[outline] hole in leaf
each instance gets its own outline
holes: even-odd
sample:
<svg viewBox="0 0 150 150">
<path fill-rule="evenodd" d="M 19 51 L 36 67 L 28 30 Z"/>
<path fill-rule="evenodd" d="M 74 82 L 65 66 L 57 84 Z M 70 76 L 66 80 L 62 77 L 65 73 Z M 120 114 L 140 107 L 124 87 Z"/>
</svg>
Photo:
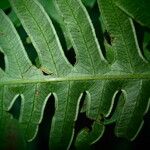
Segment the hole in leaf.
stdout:
<svg viewBox="0 0 150 150">
<path fill-rule="evenodd" d="M 5 14 L 8 15 L 11 11 L 13 9 L 10 8 L 8 8 L 4 10 Z"/>
<path fill-rule="evenodd" d="M 136 32 L 138 44 L 141 50 L 141 52 L 143 52 L 143 48 L 144 34 L 144 29 L 143 31 L 144 27 L 143 29 L 142 26 L 136 22 L 134 20 L 134 23 L 133 21 L 134 25 Z"/>
<path fill-rule="evenodd" d="M 16 28 L 19 35 L 20 36 L 26 51 L 29 58 L 33 65 L 35 65 L 38 69 L 40 66 L 38 55 L 33 45 L 30 40 L 30 39 L 27 34 L 23 27 L 22 26 L 18 26 L 20 27 Z"/>
<path fill-rule="evenodd" d="M 93 120 L 89 119 L 86 115 L 86 112 L 82 112 L 83 113 L 79 113 L 78 117 L 75 124 L 75 131 L 78 133 L 81 129 L 86 128 L 90 129 L 91 131 L 92 127 L 91 127 L 93 123 Z M 80 110 L 84 108 L 82 107 L 87 107 L 83 105 L 86 105 L 87 101 L 86 102 L 87 92 L 83 92 L 83 94 L 80 101 L 79 108 L 79 112 L 82 111 Z M 84 110 L 86 111 L 86 109 Z"/>
<path fill-rule="evenodd" d="M 69 50 L 65 52 L 65 54 L 69 62 L 74 66 L 76 62 L 76 56 L 75 52 L 73 48 L 70 48 Z"/>
<path fill-rule="evenodd" d="M 21 96 L 19 95 L 16 99 L 14 103 L 13 104 L 13 105 L 9 111 L 12 115 L 13 117 L 14 118 L 18 120 L 19 120 L 20 113 L 21 107 Z"/>
<path fill-rule="evenodd" d="M 104 36 L 104 37 L 108 44 L 112 46 L 112 42 L 113 38 L 111 37 L 109 32 L 106 30 L 105 29 Z"/>
<path fill-rule="evenodd" d="M 37 67 L 38 68 L 41 66 L 40 63 L 38 55 L 33 45 L 32 44 L 32 43 L 25 45 L 25 48 L 28 56 L 33 65 Z"/>
<path fill-rule="evenodd" d="M 114 133 L 115 123 L 114 123 L 110 125 L 107 125 L 105 130 L 104 134 L 100 140 L 99 140 L 94 144 L 92 146 L 93 149 L 99 149 L 97 148 L 101 147 L 101 149 L 107 149 L 118 150 L 122 149 L 120 150 L 132 150 L 132 145 L 130 141 L 123 138 L 117 138 Z"/>
<path fill-rule="evenodd" d="M 56 32 L 58 36 L 62 47 L 65 53 L 67 50 L 68 52 L 67 47 L 67 43 L 63 32 L 61 27 L 59 23 L 52 18 L 51 19 L 53 24 L 55 28 Z"/>
<path fill-rule="evenodd" d="M 39 150 L 43 149 L 45 150 L 49 150 L 49 135 L 51 126 L 52 118 L 54 114 L 55 110 L 55 99 L 53 93 L 48 99 L 47 103 L 46 104 L 43 116 L 42 122 L 40 123 L 38 132 L 36 138 L 32 141 L 28 143 L 28 149 L 34 149 Z"/>
<path fill-rule="evenodd" d="M 75 125 L 75 129 L 77 133 L 82 129 L 84 128 L 88 128 L 90 131 L 92 128 L 93 120 L 92 120 L 88 118 L 87 117 L 85 112 L 83 113 L 79 113 L 79 115 Z"/>
<path fill-rule="evenodd" d="M 75 132 L 74 137 L 70 150 L 75 149 L 74 144 L 77 136 L 80 131 L 85 128 L 89 129 L 90 132 L 92 129 L 92 125 L 94 121 L 88 118 L 87 117 L 85 112 L 83 113 L 79 113 L 78 115 L 78 119 L 76 120 L 75 127 Z"/>
<path fill-rule="evenodd" d="M 74 49 L 72 47 L 69 49 L 68 50 L 67 43 L 67 42 L 65 38 L 64 34 L 61 27 L 59 23 L 57 22 L 52 18 L 51 17 L 54 27 L 55 25 L 55 29 L 59 38 L 61 45 L 63 49 L 65 55 L 70 63 L 73 65 L 76 63 L 76 55 Z"/>
<path fill-rule="evenodd" d="M 4 52 L 3 54 L 0 50 L 0 68 L 5 71 L 5 65 Z"/>
<path fill-rule="evenodd" d="M 77 136 L 80 131 L 85 128 L 88 128 L 90 132 L 92 129 L 92 125 L 94 121 L 94 120 L 91 119 L 86 116 L 86 111 L 85 113 L 86 109 L 84 112 L 82 112 L 81 111 L 83 108 L 86 102 L 85 101 L 87 94 L 87 92 L 83 92 L 83 94 L 80 101 L 79 108 L 79 112 L 81 112 L 81 113 L 78 114 L 78 117 L 75 123 L 75 132 L 74 137 L 70 150 L 75 149 L 74 144 Z"/>
</svg>

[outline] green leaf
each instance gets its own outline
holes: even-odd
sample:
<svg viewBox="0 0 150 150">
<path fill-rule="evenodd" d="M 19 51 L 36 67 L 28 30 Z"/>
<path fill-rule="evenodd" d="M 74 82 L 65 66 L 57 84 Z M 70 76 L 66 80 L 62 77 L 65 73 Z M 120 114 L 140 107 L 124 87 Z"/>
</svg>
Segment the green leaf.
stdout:
<svg viewBox="0 0 150 150">
<path fill-rule="evenodd" d="M 55 75 L 65 74 L 69 72 L 71 67 L 65 57 L 57 35 L 53 25 L 50 19 L 41 5 L 36 1 L 37 2 L 23 1 L 22 0 L 12 1 L 10 0 L 10 4 L 11 3 L 14 10 L 20 19 L 21 22 L 29 36 L 33 44 L 37 51 L 41 65 L 41 69 L 46 71 L 50 74 L 57 74 Z M 39 11 L 39 14 L 34 14 L 35 11 Z M 30 25 L 33 24 L 33 26 Z"/>
<path fill-rule="evenodd" d="M 117 123 L 115 131 L 117 136 L 121 137 L 125 137 L 129 139 L 134 140 L 143 125 L 143 123 L 142 119 L 144 114 L 148 111 L 150 100 L 148 102 L 149 96 L 149 94 L 148 94 L 150 86 L 150 83 L 148 83 L 143 80 L 144 81 L 135 82 L 133 81 L 127 84 L 124 89 L 123 91 L 125 98 L 125 102 L 123 107 L 121 111 L 117 120 Z M 137 116 L 139 117 L 134 117 Z M 130 128 L 129 126 L 130 124 Z"/>
<path fill-rule="evenodd" d="M 26 53 L 22 43 L 19 36 L 18 35 L 13 25 L 9 19 L 2 11 L 1 9 L 0 11 L 1 15 L 0 16 L 0 20 L 2 21 L 0 25 L 1 40 L 0 41 L 1 51 L 4 52 L 6 59 L 5 57 L 6 69 L 6 75 L 7 73 L 10 77 L 17 78 L 23 78 L 21 77 L 25 75 L 28 70 L 32 69 L 33 66 L 32 65 Z M 14 44 L 12 47 L 12 43 Z"/>
<path fill-rule="evenodd" d="M 103 66 L 106 65 L 106 61 L 105 60 L 98 44 L 98 40 L 97 40 L 93 25 L 87 12 L 85 8 L 81 2 L 77 0 L 78 1 L 69 1 L 65 0 L 65 1 L 60 0 L 56 0 L 57 4 L 64 19 L 64 21 L 69 31 L 71 40 L 76 53 L 77 63 L 75 68 L 77 71 L 82 69 L 82 73 L 86 72 L 85 73 L 87 74 L 93 72 L 93 74 L 98 73 L 101 69 L 101 71 L 105 70 Z"/>
<path fill-rule="evenodd" d="M 57 9 L 54 3 L 54 0 L 38 0 L 42 5 L 43 6 L 45 10 L 51 18 L 59 24 L 59 26 L 63 32 L 63 33 L 65 40 L 68 50 L 70 49 L 72 45 L 71 46 L 71 41 L 70 41 L 68 32 L 67 28 L 66 28 L 64 23 L 63 20 L 62 16 Z"/>
<path fill-rule="evenodd" d="M 92 129 L 92 131 L 91 132 L 86 129 L 82 130 L 78 135 L 75 145 L 77 148 L 78 149 L 89 149 L 90 145 L 94 143 L 100 139 L 104 132 L 104 126 L 102 124 L 94 123 Z"/>
<path fill-rule="evenodd" d="M 5 9 L 9 8 L 10 6 L 9 1 L 7 0 L 3 1 L 1 1 L 0 4 L 0 8 L 4 10 Z"/>
<path fill-rule="evenodd" d="M 18 123 L 24 137 L 26 141 L 30 142 L 35 138 L 38 132 L 39 125 L 42 121 L 45 107 L 52 94 L 54 96 L 55 106 L 54 116 L 52 116 L 51 127 L 49 135 L 49 149 L 69 149 L 74 142 L 77 149 L 89 149 L 91 145 L 101 138 L 105 129 L 105 125 L 114 122 L 116 123 L 115 130 L 115 134 L 119 137 L 123 137 L 132 140 L 136 137 L 143 124 L 143 117 L 147 111 L 149 106 L 150 92 L 150 63 L 146 61 L 138 45 L 133 20 L 119 8 L 114 0 L 98 0 L 103 25 L 110 39 L 105 40 L 106 50 L 106 54 L 111 48 L 111 53 L 112 57 L 105 58 L 97 38 L 94 27 L 87 11 L 81 0 L 55 0 L 55 5 L 63 19 L 63 23 L 66 27 L 68 36 L 76 53 L 76 65 L 70 64 L 65 55 L 55 28 L 48 13 L 48 7 L 36 0 L 10 0 L 11 7 L 19 19 L 21 24 L 27 33 L 31 41 L 27 44 L 33 44 L 38 56 L 40 67 L 34 66 L 30 60 L 26 50 L 21 40 L 21 35 L 19 36 L 10 18 L 0 9 L 0 50 L 4 57 L 4 65 L 0 70 L 0 126 L 7 123 L 5 114 L 9 114 L 11 109 L 20 96 L 21 102 Z M 76 125 L 80 111 L 84 111 L 87 118 L 91 120 L 91 126 L 83 127 L 77 134 Z M 117 105 L 115 104 L 116 94 L 119 90 L 122 92 L 121 97 Z M 85 101 L 83 103 L 83 93 L 86 93 Z"/>
<path fill-rule="evenodd" d="M 97 0 L 82 0 L 82 1 L 86 6 L 93 7 L 96 1 Z"/>
<path fill-rule="evenodd" d="M 116 5 L 127 14 L 136 20 L 141 24 L 145 26 L 150 27 L 150 18 L 149 20 L 150 16 L 149 9 L 150 5 L 150 1 L 148 0 L 134 0 L 136 1 L 130 0 L 115 0 Z"/>
<path fill-rule="evenodd" d="M 112 69 L 115 70 L 117 70 L 116 69 L 121 71 L 123 70 L 126 72 L 136 72 L 142 70 L 139 68 L 143 67 L 143 69 L 146 61 L 142 55 L 142 52 L 141 52 L 138 44 L 134 26 L 133 23 L 133 21 L 116 6 L 113 0 L 106 0 L 108 1 L 100 0 L 102 1 L 99 0 L 99 5 L 102 15 L 103 21 L 105 25 L 105 27 L 110 37 L 111 45 L 111 49 L 113 49 L 114 53 L 114 59 L 115 59 L 112 65 Z M 128 34 L 125 33 L 129 32 L 128 33 Z"/>
<path fill-rule="evenodd" d="M 9 13 L 9 17 L 15 26 L 18 27 L 21 25 L 20 21 L 13 10 Z"/>
</svg>

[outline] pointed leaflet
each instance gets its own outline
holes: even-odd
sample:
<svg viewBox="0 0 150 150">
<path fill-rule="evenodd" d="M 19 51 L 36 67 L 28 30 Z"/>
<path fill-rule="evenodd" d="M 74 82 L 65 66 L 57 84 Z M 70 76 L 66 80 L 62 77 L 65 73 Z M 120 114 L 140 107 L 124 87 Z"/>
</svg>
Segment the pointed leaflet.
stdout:
<svg viewBox="0 0 150 150">
<path fill-rule="evenodd" d="M 1 11 L 0 12 L 0 20 L 2 21 L 0 25 L 0 30 L 2 34 L 1 33 L 0 40 L 0 46 L 2 47 L 5 57 L 5 58 L 6 67 L 4 75 L 8 75 L 4 77 L 6 78 L 1 78 L 1 80 L 8 80 L 8 77 L 15 78 L 13 79 L 25 78 L 29 75 L 31 79 L 33 75 L 34 76 L 38 77 L 40 74 L 32 65 L 28 58 L 24 48 L 21 42 L 20 38 L 17 33 L 13 25 L 10 21 L 8 17 Z M 2 96 L 0 99 L 1 106 L 0 107 L 0 111 L 3 112 L 4 110 L 7 111 L 10 109 L 17 97 L 17 95 L 22 94 L 24 87 L 23 85 L 17 87 L 14 83 L 14 85 L 5 86 L 4 85 L 0 91 L 0 93 Z M 29 98 L 26 100 L 25 101 L 25 107 L 24 106 L 23 103 L 21 109 L 22 109 L 26 107 L 28 107 L 28 110 L 23 114 L 21 114 L 21 116 L 28 115 L 29 113 L 29 117 L 31 115 L 29 106 L 33 106 L 31 105 L 30 104 L 34 102 Z M 31 102 L 28 106 L 27 100 Z M 3 119 L 3 116 L 1 112 L 1 119 Z M 32 93 L 31 91 L 35 89 L 30 90 L 31 94 Z M 33 132 L 35 131 L 33 130 L 32 130 Z"/>
<path fill-rule="evenodd" d="M 136 1 L 130 0 L 114 0 L 115 4 L 122 10 L 127 14 L 133 18 L 141 24 L 146 26 L 149 27 L 150 27 L 150 15 L 149 11 L 150 5 L 150 1 L 148 0 L 134 0 Z"/>
<path fill-rule="evenodd" d="M 114 101 L 114 104 L 110 113 L 104 120 L 103 124 L 104 122 L 104 126 L 105 125 L 113 123 L 116 121 L 123 107 L 125 102 L 125 97 L 124 99 L 123 92 L 122 93 L 121 88 L 118 92 L 117 90 L 113 97 Z"/>
<path fill-rule="evenodd" d="M 70 81 L 63 84 L 61 83 L 57 83 L 59 84 L 55 90 L 55 108 L 56 108 L 54 116 L 52 122 L 51 130 L 50 135 L 50 149 L 65 149 L 69 148 L 72 142 L 74 135 L 74 130 L 75 122 L 77 118 L 79 105 L 81 98 L 82 92 L 90 85 L 87 81 L 87 83 L 78 81 L 74 82 Z M 60 89 L 60 84 L 63 86 Z"/>
<path fill-rule="evenodd" d="M 45 106 L 50 94 L 49 91 L 50 93 L 49 89 L 41 84 L 36 83 L 38 84 L 33 84 L 27 85 L 23 87 L 23 91 L 21 92 L 22 100 L 21 107 L 21 111 L 19 121 L 24 133 L 26 140 L 30 141 L 34 139 L 38 131 L 38 126 L 40 123 L 42 119 Z"/>
<path fill-rule="evenodd" d="M 92 126 L 92 131 L 89 131 L 89 129 L 86 129 L 86 128 L 80 131 L 77 137 L 77 139 L 75 143 L 76 148 L 80 150 L 81 148 L 81 150 L 84 149 L 89 149 L 90 145 L 91 145 L 97 141 L 101 138 L 104 132 L 105 127 L 104 126 L 104 125 L 100 123 L 94 122 Z"/>
<path fill-rule="evenodd" d="M 112 65 L 112 69 L 115 70 L 119 70 L 121 71 L 134 73 L 137 72 L 144 72 L 142 71 L 146 69 L 149 73 L 149 68 L 146 67 L 146 63 L 142 55 L 138 46 L 137 40 L 135 35 L 135 31 L 132 20 L 128 18 L 128 16 L 118 8 L 115 4 L 113 0 L 99 0 L 99 5 L 103 19 L 105 25 L 108 33 L 109 33 L 111 40 L 111 46 L 114 52 L 115 56 L 115 61 Z M 127 85 L 122 86 L 122 90 L 124 87 L 127 92 L 126 96 L 126 100 L 118 119 L 116 129 L 116 133 L 118 136 L 125 137 L 129 139 L 131 139 L 136 136 L 137 131 L 139 130 L 142 118 L 145 110 L 148 103 L 148 99 L 149 95 L 145 96 L 146 97 L 141 97 L 142 93 L 143 86 L 148 86 L 150 82 L 146 81 L 139 81 L 141 80 L 133 82 L 131 81 L 130 80 L 131 84 Z M 144 108 L 141 109 L 139 108 L 139 104 Z M 138 116 L 137 114 L 138 113 L 142 116 Z M 144 85 L 140 85 L 144 83 Z M 139 87 L 141 87 L 140 91 Z M 139 102 L 139 100 L 141 101 L 143 102 Z M 134 127 L 134 129 L 131 128 Z"/>
<path fill-rule="evenodd" d="M 49 17 L 46 13 L 44 9 L 37 0 L 10 0 L 10 2 L 14 10 L 21 22 L 26 31 L 31 39 L 32 42 L 37 51 L 38 55 L 41 65 L 41 69 L 47 73 L 51 74 L 60 75 L 64 75 L 69 73 L 71 68 L 71 66 L 65 57 L 61 46 L 57 35 L 53 25 Z"/>
<path fill-rule="evenodd" d="M 5 68 L 5 73 L 14 78 L 22 78 L 25 74 L 28 71 L 32 68 L 33 69 L 32 65 L 28 58 L 22 43 L 21 42 L 20 38 L 18 34 L 10 20 L 4 13 L 1 9 L 0 12 L 0 21 L 1 19 L 0 28 L 0 44 L 1 50 L 4 54 L 5 58 L 5 64 L 6 70 Z"/>
<path fill-rule="evenodd" d="M 68 30 L 69 30 L 70 36 L 72 43 L 74 50 L 75 48 L 77 62 L 75 68 L 79 72 L 83 73 L 84 74 L 94 74 L 100 72 L 106 71 L 104 68 L 104 64 L 106 63 L 99 46 L 98 44 L 98 40 L 97 40 L 93 25 L 92 24 L 89 16 L 85 8 L 81 2 L 80 0 L 55 0 L 58 7 L 63 17 Z"/>
<path fill-rule="evenodd" d="M 61 36 L 61 38 L 63 38 L 62 36 L 63 35 L 65 39 L 65 41 L 62 41 L 67 43 L 63 43 L 61 44 L 66 44 L 66 45 L 68 49 L 68 51 L 71 47 L 72 46 L 71 43 L 69 36 L 68 31 L 66 28 L 65 23 L 64 25 L 63 19 L 61 15 L 62 14 L 59 14 L 57 9 L 56 8 L 54 4 L 54 1 L 52 0 L 38 0 L 42 5 L 46 11 L 49 16 L 53 18 L 52 19 L 58 23 L 58 24 L 59 25 L 55 24 L 60 27 L 60 28 L 60 29 L 58 28 L 58 32 L 56 33 L 59 33 L 59 30 L 61 29 L 62 31 L 62 35 L 60 34 Z"/>
<path fill-rule="evenodd" d="M 114 63 L 112 65 L 112 70 L 117 70 L 125 72 L 132 72 L 130 73 L 137 72 L 141 72 L 141 67 L 145 68 L 144 66 L 146 65 L 145 61 L 140 51 L 137 41 L 135 33 L 135 31 L 133 23 L 131 19 L 115 5 L 114 0 L 98 0 L 99 5 L 102 16 L 103 21 L 107 31 L 110 37 L 111 45 L 112 45 L 111 48 L 113 49 L 115 57 L 114 59 Z"/>
<path fill-rule="evenodd" d="M 19 122 L 22 128 L 24 135 L 25 139 L 29 141 L 33 139 L 36 135 L 38 130 L 38 126 L 41 121 L 42 118 L 45 105 L 48 98 L 47 97 L 49 93 L 50 92 L 46 89 L 45 89 L 46 87 L 43 88 L 43 86 L 39 84 L 20 85 L 17 86 L 16 84 L 2 87 L 0 93 L 2 96 L 0 99 L 1 101 L 1 105 L 0 109 L 2 112 L 5 111 L 9 111 L 17 98 L 20 94 L 21 98 L 21 105 L 19 117 Z M 1 117 L 3 117 L 2 114 Z"/>
<path fill-rule="evenodd" d="M 32 65 L 28 58 L 24 48 L 18 35 L 13 25 L 10 21 L 8 17 L 1 11 L 0 12 L 0 20 L 1 18 L 2 22 L 0 25 L 0 29 L 1 33 L 3 33 L 0 37 L 0 46 L 4 49 L 0 51 L 3 51 L 5 56 L 6 70 L 4 74 L 7 75 L 5 78 L 1 78 L 1 80 L 8 80 L 8 76 L 15 79 L 30 77 L 31 80 L 32 76 L 38 78 L 40 74 Z M 37 99 L 36 95 L 36 91 L 37 93 L 36 86 L 38 85 L 24 85 L 18 86 L 14 85 L 5 86 L 4 85 L 0 91 L 0 93 L 2 96 L 0 99 L 1 104 L 0 109 L 0 111 L 8 111 L 11 107 L 19 94 L 22 95 L 22 93 L 24 98 L 22 101 L 21 113 L 20 115 L 22 119 L 20 120 L 21 126 L 24 122 L 26 124 L 24 130 L 25 134 L 31 134 L 29 135 L 31 136 L 27 135 L 27 139 L 33 138 L 34 135 L 36 131 L 35 131 L 39 122 L 42 111 L 44 105 L 43 102 L 45 98 L 42 97 L 40 100 L 39 96 L 40 98 L 39 94 Z M 34 125 L 34 128 L 30 128 L 31 124 Z M 33 117 L 36 117 L 33 119 L 29 119 Z M 25 130 L 30 130 L 30 132 L 29 132 Z M 37 109 L 37 111 L 33 110 Z M 1 117 L 3 117 L 2 114 Z M 28 87 L 27 89 L 25 88 Z M 38 121 L 33 121 L 36 120 Z"/>
<path fill-rule="evenodd" d="M 150 91 L 149 93 L 150 86 L 150 82 L 146 80 L 140 80 L 138 81 L 130 81 L 129 83 L 125 83 L 125 85 L 123 89 L 124 96 L 125 98 L 125 102 L 123 107 L 122 110 L 121 110 L 117 120 L 115 132 L 117 136 L 122 137 L 124 137 L 132 140 L 135 139 L 135 138 L 142 127 L 143 123 L 143 117 L 147 111 L 149 107 L 149 103 Z"/>
<path fill-rule="evenodd" d="M 86 112 L 87 117 L 93 120 L 94 122 L 92 126 L 92 129 L 89 131 L 86 129 L 81 130 L 81 131 L 77 137 L 76 140 L 76 146 L 81 148 L 81 147 L 85 148 L 89 145 L 92 144 L 98 140 L 103 135 L 105 127 L 104 126 L 102 121 L 104 117 L 107 117 L 110 113 L 112 111 L 114 100 L 112 100 L 112 98 L 116 91 L 120 89 L 122 83 L 118 81 L 93 81 L 93 82 L 89 89 L 87 89 L 88 91 L 88 98 L 89 96 L 88 104 L 89 102 Z"/>
<path fill-rule="evenodd" d="M 88 117 L 93 119 L 97 121 L 98 121 L 102 118 L 100 117 L 107 117 L 110 113 L 113 106 L 114 100 L 112 100 L 113 96 L 117 90 L 118 91 L 121 87 L 122 83 L 121 81 L 115 81 L 111 80 L 109 81 L 103 81 L 99 82 L 95 81 L 93 85 L 92 85 L 88 91 L 89 91 L 90 95 L 90 106 L 88 110 L 87 108 L 87 115 Z"/>
</svg>

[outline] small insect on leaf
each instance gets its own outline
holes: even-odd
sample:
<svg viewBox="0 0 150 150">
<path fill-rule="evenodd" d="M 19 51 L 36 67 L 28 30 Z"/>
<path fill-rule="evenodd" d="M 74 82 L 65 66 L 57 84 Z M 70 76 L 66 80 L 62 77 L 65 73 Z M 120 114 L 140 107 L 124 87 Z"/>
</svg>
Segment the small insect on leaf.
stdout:
<svg viewBox="0 0 150 150">
<path fill-rule="evenodd" d="M 52 75 L 54 74 L 47 69 L 42 67 L 40 69 L 43 73 L 45 75 Z"/>
</svg>

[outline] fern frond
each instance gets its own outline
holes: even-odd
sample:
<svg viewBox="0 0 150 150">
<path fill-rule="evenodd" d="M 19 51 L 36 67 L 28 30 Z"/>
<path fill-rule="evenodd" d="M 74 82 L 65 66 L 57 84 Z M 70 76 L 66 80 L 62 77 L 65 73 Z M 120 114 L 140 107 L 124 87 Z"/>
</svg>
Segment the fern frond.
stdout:
<svg viewBox="0 0 150 150">
<path fill-rule="evenodd" d="M 21 105 L 19 119 L 18 121 L 26 141 L 32 141 L 37 135 L 39 125 L 42 120 L 45 107 L 49 97 L 53 95 L 55 100 L 55 111 L 52 120 L 49 141 L 49 145 L 50 149 L 69 149 L 74 140 L 77 149 L 83 148 L 87 148 L 101 138 L 105 129 L 105 125 L 116 121 L 115 134 L 119 137 L 123 137 L 132 140 L 136 137 L 143 124 L 143 117 L 148 110 L 150 97 L 150 63 L 144 57 L 139 47 L 132 18 L 127 15 L 133 12 L 133 16 L 137 14 L 119 0 L 98 0 L 98 3 L 105 29 L 109 37 L 110 42 L 104 44 L 106 48 L 106 54 L 110 47 L 114 55 L 113 60 L 107 60 L 110 58 L 105 58 L 97 38 L 93 24 L 87 11 L 81 0 L 54 0 L 55 5 L 62 18 L 65 29 L 63 30 L 71 42 L 76 54 L 76 64 L 72 66 L 65 55 L 54 25 L 47 10 L 48 8 L 39 0 L 9 0 L 12 8 L 30 39 L 37 53 L 40 65 L 40 67 L 34 66 L 30 60 L 22 41 L 9 17 L 0 9 L 0 50 L 4 55 L 5 65 L 5 69 L 0 69 L 0 126 L 6 115 L 10 110 L 19 96 L 21 99 Z M 81 109 L 92 122 L 91 129 L 84 128 L 75 136 L 75 124 Z M 121 94 L 116 108 L 115 104 L 116 96 L 119 91 Z M 80 109 L 84 93 L 86 93 L 86 97 L 84 101 L 85 107 Z M 141 17 L 137 18 L 149 27 L 149 24 Z M 48 74 L 44 76 L 43 72 Z"/>
</svg>

